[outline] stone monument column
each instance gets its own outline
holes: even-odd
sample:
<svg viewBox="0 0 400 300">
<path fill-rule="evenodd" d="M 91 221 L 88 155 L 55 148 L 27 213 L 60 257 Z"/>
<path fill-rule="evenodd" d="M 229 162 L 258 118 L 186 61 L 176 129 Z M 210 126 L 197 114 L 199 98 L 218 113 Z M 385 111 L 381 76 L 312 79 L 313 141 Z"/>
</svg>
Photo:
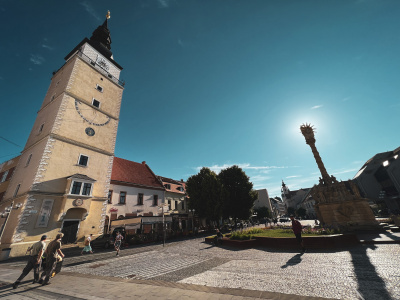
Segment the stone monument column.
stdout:
<svg viewBox="0 0 400 300">
<path fill-rule="evenodd" d="M 306 142 L 310 147 L 322 176 L 318 185 L 314 185 L 311 191 L 312 196 L 316 202 L 315 209 L 317 213 L 318 217 L 322 224 L 332 227 L 339 228 L 345 231 L 350 231 L 364 229 L 378 229 L 379 227 L 374 215 L 368 203 L 367 199 L 361 197 L 357 187 L 350 179 L 348 182 L 338 182 L 335 177 L 329 175 L 324 165 L 315 145 L 315 141 L 314 129 L 312 125 L 307 123 L 300 126 L 301 132 L 305 138 Z"/>
</svg>

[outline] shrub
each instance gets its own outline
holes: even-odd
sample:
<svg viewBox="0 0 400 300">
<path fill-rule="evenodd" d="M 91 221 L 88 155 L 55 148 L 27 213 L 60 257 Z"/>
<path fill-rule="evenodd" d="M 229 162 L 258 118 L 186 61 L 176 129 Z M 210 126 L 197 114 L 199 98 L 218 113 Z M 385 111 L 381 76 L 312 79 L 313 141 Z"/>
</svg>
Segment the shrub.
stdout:
<svg viewBox="0 0 400 300">
<path fill-rule="evenodd" d="M 236 231 L 231 233 L 230 239 L 235 240 L 247 240 L 251 239 L 254 234 L 264 233 L 264 229 L 258 228 L 252 228 L 250 229 L 249 229 L 241 231 Z"/>
</svg>

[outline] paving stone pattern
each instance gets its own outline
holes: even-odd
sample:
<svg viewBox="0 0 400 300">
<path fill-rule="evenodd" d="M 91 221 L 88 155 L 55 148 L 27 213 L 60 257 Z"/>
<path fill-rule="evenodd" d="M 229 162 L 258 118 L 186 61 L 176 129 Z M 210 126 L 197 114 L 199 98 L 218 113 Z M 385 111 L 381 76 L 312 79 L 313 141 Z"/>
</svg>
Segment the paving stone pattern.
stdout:
<svg viewBox="0 0 400 300">
<path fill-rule="evenodd" d="M 82 265 L 64 268 L 64 271 L 68 272 L 69 271 L 87 274 L 110 276 L 114 276 L 124 278 L 148 279 L 195 265 L 210 259 L 191 256 L 184 256 L 174 253 L 166 253 L 154 251 L 150 251 L 145 253 L 135 254 L 127 256 L 121 259 L 116 258 L 89 263 Z"/>
<path fill-rule="evenodd" d="M 257 291 L 266 291 L 307 296 L 341 299 L 354 299 L 373 300 L 400 299 L 400 245 L 394 244 L 385 244 L 362 246 L 338 250 L 311 250 L 303 254 L 293 251 L 284 251 L 268 248 L 263 248 L 240 250 L 232 248 L 214 247 L 204 243 L 202 238 L 167 244 L 165 248 L 160 245 L 154 245 L 138 249 L 134 248 L 121 251 L 121 257 L 115 257 L 115 252 L 107 252 L 89 255 L 67 258 L 62 272 L 73 272 L 90 275 L 110 276 L 118 278 L 126 278 L 130 280 L 159 280 L 184 284 L 193 284 L 219 288 L 238 288 Z M 21 263 L 13 263 L 14 267 Z"/>
</svg>

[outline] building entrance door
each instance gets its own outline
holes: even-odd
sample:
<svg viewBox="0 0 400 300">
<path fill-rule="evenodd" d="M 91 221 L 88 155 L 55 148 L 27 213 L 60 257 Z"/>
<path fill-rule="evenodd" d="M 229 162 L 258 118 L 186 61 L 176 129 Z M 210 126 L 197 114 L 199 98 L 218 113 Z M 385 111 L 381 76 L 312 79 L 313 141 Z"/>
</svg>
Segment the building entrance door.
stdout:
<svg viewBox="0 0 400 300">
<path fill-rule="evenodd" d="M 65 220 L 63 223 L 62 233 L 64 234 L 62 241 L 63 244 L 73 243 L 76 241 L 78 229 L 79 229 L 79 221 L 77 220 Z"/>
</svg>

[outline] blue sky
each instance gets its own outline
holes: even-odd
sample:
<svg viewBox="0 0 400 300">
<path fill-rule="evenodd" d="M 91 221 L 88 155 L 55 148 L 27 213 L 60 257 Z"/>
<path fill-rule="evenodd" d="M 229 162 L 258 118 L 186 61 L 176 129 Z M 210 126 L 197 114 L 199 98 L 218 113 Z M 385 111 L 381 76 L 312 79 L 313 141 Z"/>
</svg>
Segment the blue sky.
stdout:
<svg viewBox="0 0 400 300">
<path fill-rule="evenodd" d="M 17 155 L 25 144 L 50 82 L 52 72 L 62 66 L 64 57 L 85 37 L 90 37 L 94 29 L 104 21 L 107 10 L 112 11 L 109 22 L 114 58 L 124 69 L 121 76 L 126 82 L 123 98 L 115 154 L 119 157 L 139 162 L 146 161 L 156 174 L 176 179 L 187 179 L 205 165 L 216 171 L 235 164 L 243 168 L 257 189 L 267 188 L 271 196 L 280 195 L 281 179 L 285 181 L 290 189 L 307 188 L 318 182 L 319 172 L 309 147 L 298 129 L 303 122 L 312 123 L 316 128 L 317 146 L 328 172 L 343 180 L 352 178 L 365 161 L 377 153 L 392 150 L 399 146 L 400 79 L 400 1 L 396 0 L 318 0 L 308 1 L 228 0 L 224 1 L 206 0 L 65 1 L 20 1 L 0 0 L 2 39 L 0 46 L 0 79 L 2 123 L 0 136 L 13 143 L 0 139 L 0 163 Z"/>
</svg>

